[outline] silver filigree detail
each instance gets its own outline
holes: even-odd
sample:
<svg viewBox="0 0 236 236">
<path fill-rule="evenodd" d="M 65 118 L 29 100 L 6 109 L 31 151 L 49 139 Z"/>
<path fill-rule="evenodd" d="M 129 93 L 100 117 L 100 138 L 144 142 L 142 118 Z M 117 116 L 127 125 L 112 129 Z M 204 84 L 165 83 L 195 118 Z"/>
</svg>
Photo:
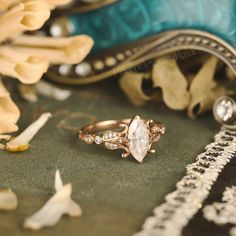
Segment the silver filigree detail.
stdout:
<svg viewBox="0 0 236 236">
<path fill-rule="evenodd" d="M 157 35 L 157 37 L 151 37 L 139 42 L 138 48 L 141 50 L 135 50 L 137 45 L 133 46 L 129 45 L 129 50 L 125 49 L 119 51 L 119 54 L 124 55 L 118 60 L 116 64 L 112 63 L 112 66 L 105 66 L 105 61 L 107 56 L 111 56 L 106 53 L 102 55 L 97 54 L 88 61 L 89 63 L 93 64 L 93 69 L 89 75 L 85 77 L 72 74 L 67 74 L 66 78 L 62 75 L 55 73 L 55 71 L 58 71 L 58 66 L 52 67 L 47 74 L 50 80 L 67 84 L 83 84 L 90 83 L 95 80 L 101 80 L 114 75 L 121 73 L 146 61 L 152 59 L 160 58 L 165 55 L 183 50 L 194 50 L 206 52 L 218 57 L 232 70 L 233 74 L 236 74 L 236 53 L 233 47 L 232 47 L 227 43 L 222 41 L 219 37 L 214 37 L 216 36 L 203 31 L 183 29 L 179 30 L 174 30 Z"/>
<path fill-rule="evenodd" d="M 196 162 L 187 166 L 187 172 L 180 182 L 176 184 L 177 189 L 165 197 L 165 202 L 161 205 L 155 208 L 153 212 L 154 215 L 146 219 L 141 232 L 134 235 L 139 236 L 177 236 L 181 235 L 183 229 L 202 206 L 203 201 L 207 198 L 212 187 L 225 166 L 236 153 L 236 131 L 223 128 L 215 137 L 215 141 L 207 146 L 205 152 L 197 156 Z"/>
</svg>

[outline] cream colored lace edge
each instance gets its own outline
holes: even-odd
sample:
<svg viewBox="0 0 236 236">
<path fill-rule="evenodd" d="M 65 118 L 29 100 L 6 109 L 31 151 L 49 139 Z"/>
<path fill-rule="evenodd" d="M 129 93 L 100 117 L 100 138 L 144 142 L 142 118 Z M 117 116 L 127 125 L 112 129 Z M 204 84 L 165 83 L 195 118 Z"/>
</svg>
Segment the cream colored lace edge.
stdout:
<svg viewBox="0 0 236 236">
<path fill-rule="evenodd" d="M 154 215 L 146 219 L 141 231 L 134 236 L 177 236 L 181 235 L 183 229 L 189 222 L 202 206 L 203 201 L 207 198 L 213 185 L 226 165 L 236 154 L 236 131 L 234 131 L 222 128 L 220 132 L 215 135 L 215 141 L 205 147 L 205 152 L 197 156 L 195 163 L 191 164 L 186 167 L 187 171 L 186 175 L 176 185 L 177 189 L 165 197 L 165 202 L 161 205 L 155 208 L 153 212 Z"/>
</svg>

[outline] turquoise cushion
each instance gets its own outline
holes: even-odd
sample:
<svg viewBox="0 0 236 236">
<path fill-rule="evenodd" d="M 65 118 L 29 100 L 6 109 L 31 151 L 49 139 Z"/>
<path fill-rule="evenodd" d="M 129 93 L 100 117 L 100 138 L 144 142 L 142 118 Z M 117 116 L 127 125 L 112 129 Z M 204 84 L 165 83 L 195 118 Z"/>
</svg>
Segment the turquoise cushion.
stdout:
<svg viewBox="0 0 236 236">
<path fill-rule="evenodd" d="M 104 8 L 102 8 L 87 13 L 70 15 L 69 18 L 74 26 L 73 35 L 80 34 L 87 34 L 93 37 L 95 41 L 95 46 L 94 50 L 100 50 L 140 39 L 154 34 L 173 29 L 189 28 L 202 30 L 210 32 L 219 36 L 236 47 L 236 0 L 230 0 L 158 0 L 121 0 Z"/>
</svg>

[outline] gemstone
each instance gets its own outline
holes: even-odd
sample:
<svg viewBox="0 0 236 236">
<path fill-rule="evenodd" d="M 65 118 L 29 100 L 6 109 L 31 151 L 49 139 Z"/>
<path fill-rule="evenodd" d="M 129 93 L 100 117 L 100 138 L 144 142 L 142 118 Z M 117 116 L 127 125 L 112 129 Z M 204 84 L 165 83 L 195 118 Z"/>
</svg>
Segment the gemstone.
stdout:
<svg viewBox="0 0 236 236">
<path fill-rule="evenodd" d="M 92 69 L 90 64 L 86 62 L 83 62 L 79 64 L 75 67 L 75 70 L 76 74 L 77 74 L 84 77 L 89 75 L 90 74 Z"/>
<path fill-rule="evenodd" d="M 129 50 L 125 51 L 125 53 L 127 56 L 131 56 L 132 54 L 133 53 Z"/>
<path fill-rule="evenodd" d="M 49 33 L 54 37 L 64 37 L 69 35 L 75 30 L 74 26 L 71 22 L 71 21 L 66 18 L 62 17 L 57 20 L 51 25 L 49 29 Z"/>
<path fill-rule="evenodd" d="M 95 66 L 93 67 L 97 70 L 101 70 L 104 69 L 104 65 L 105 66 L 103 62 L 101 61 L 96 61 L 93 66 Z"/>
<path fill-rule="evenodd" d="M 120 53 L 119 52 L 116 56 L 118 60 L 124 60 L 125 58 L 124 54 Z"/>
<path fill-rule="evenodd" d="M 98 136 L 96 136 L 94 140 L 96 144 L 101 144 L 102 142 L 102 138 Z"/>
<path fill-rule="evenodd" d="M 112 66 L 116 64 L 116 59 L 112 57 L 107 57 L 109 58 L 106 58 L 105 62 L 107 66 Z"/>
<path fill-rule="evenodd" d="M 57 24 L 53 24 L 50 29 L 50 34 L 54 37 L 60 37 L 64 34 L 63 29 L 61 26 L 62 25 Z"/>
<path fill-rule="evenodd" d="M 222 121 L 227 122 L 228 122 L 233 118 L 234 114 L 234 104 L 232 100 L 231 102 L 231 99 L 224 98 L 223 100 L 219 101 L 220 102 L 216 104 L 215 109 L 216 114 L 218 117 L 216 118 L 220 118 Z"/>
<path fill-rule="evenodd" d="M 72 66 L 68 64 L 62 64 L 61 66 L 60 64 L 58 71 L 59 69 L 59 74 L 62 75 L 69 75 L 71 71 Z"/>
<path fill-rule="evenodd" d="M 105 142 L 105 146 L 109 149 L 114 150 L 118 148 L 118 145 L 116 144 L 111 143 L 107 142 Z"/>
<path fill-rule="evenodd" d="M 109 131 L 108 132 L 104 134 L 104 139 L 112 139 L 116 137 L 117 135 L 117 133 Z"/>
<path fill-rule="evenodd" d="M 149 142 L 150 142 L 149 138 L 149 134 L 148 129 L 146 125 L 142 119 L 138 116 L 136 116 L 131 123 L 129 127 L 128 134 L 129 144 L 129 148 L 131 153 L 136 160 L 141 163 L 146 155 L 149 149 Z"/>
<path fill-rule="evenodd" d="M 90 135 L 84 137 L 84 141 L 89 144 L 92 144 L 94 142 L 94 138 Z"/>
</svg>

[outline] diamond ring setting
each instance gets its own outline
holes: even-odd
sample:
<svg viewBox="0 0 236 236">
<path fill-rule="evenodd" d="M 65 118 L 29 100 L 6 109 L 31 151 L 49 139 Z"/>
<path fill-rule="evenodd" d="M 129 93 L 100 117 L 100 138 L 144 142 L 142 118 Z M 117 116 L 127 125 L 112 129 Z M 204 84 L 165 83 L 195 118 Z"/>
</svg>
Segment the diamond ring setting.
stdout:
<svg viewBox="0 0 236 236">
<path fill-rule="evenodd" d="M 146 120 L 142 119 L 138 116 L 136 116 L 132 119 L 116 120 L 104 121 L 100 122 L 90 125 L 84 127 L 79 130 L 79 138 L 88 144 L 93 144 L 102 145 L 111 150 L 122 149 L 125 151 L 122 155 L 123 158 L 127 158 L 130 154 L 140 163 L 142 163 L 147 154 L 154 154 L 155 150 L 152 148 L 153 144 L 159 141 L 161 136 L 165 133 L 165 126 L 157 121 L 151 120 Z"/>
<path fill-rule="evenodd" d="M 221 124 L 231 127 L 235 126 L 236 122 L 236 102 L 231 97 L 223 96 L 216 100 L 213 109 L 214 116 L 216 120 L 217 121 Z"/>
</svg>

